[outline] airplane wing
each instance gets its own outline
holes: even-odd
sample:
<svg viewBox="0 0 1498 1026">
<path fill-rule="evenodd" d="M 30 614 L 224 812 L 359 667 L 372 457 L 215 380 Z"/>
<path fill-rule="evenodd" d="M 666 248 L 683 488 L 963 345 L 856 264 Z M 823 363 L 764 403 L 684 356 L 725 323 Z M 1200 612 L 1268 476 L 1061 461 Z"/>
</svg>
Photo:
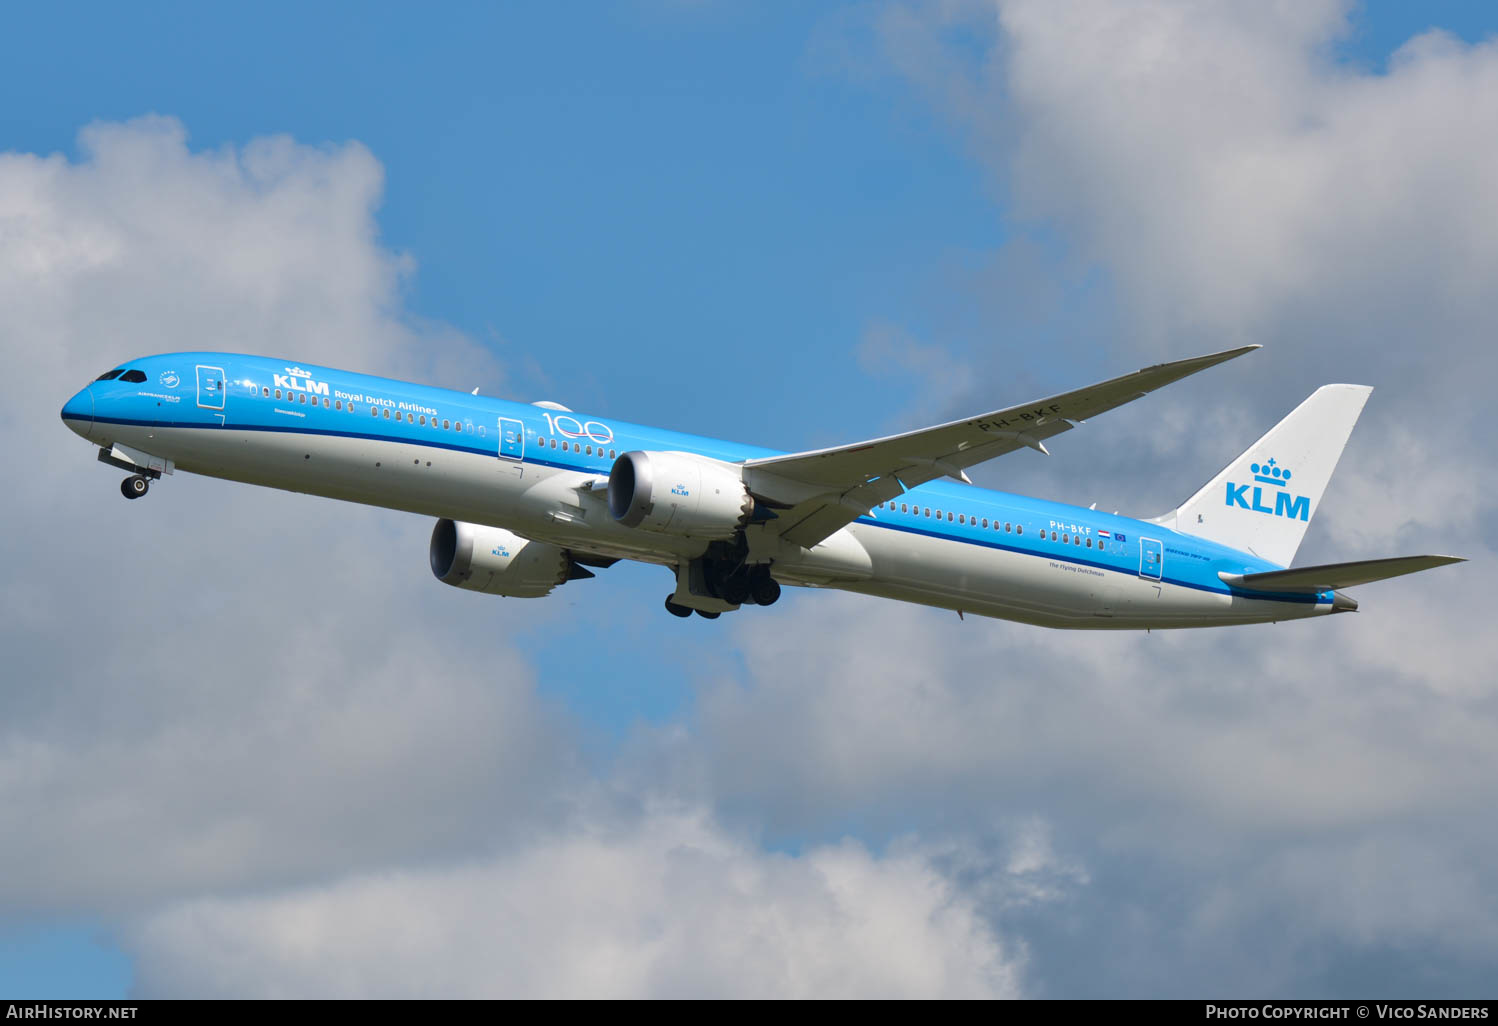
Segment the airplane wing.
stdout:
<svg viewBox="0 0 1498 1026">
<path fill-rule="evenodd" d="M 746 479 L 752 493 L 784 508 L 771 527 L 790 542 L 808 549 L 876 506 L 913 487 L 946 475 L 969 483 L 966 468 L 1027 446 L 1047 454 L 1044 441 L 1088 419 L 1178 380 L 1261 347 L 1254 345 L 1155 366 L 1067 393 L 957 421 L 851 445 L 746 461 Z"/>
<path fill-rule="evenodd" d="M 1465 561 L 1463 557 L 1440 555 L 1418 555 L 1313 566 L 1241 575 L 1222 572 L 1217 576 L 1229 585 L 1247 590 L 1271 592 L 1310 593 L 1343 589 L 1454 563 Z"/>
</svg>

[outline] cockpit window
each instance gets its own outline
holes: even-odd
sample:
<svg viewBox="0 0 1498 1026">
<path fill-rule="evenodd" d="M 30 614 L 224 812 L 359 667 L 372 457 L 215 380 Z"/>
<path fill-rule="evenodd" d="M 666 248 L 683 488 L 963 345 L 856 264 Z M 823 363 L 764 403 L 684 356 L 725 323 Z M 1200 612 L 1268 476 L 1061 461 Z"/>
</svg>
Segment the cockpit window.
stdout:
<svg viewBox="0 0 1498 1026">
<path fill-rule="evenodd" d="M 109 381 L 119 377 L 125 371 L 122 367 L 105 372 L 99 376 L 95 381 Z"/>
<path fill-rule="evenodd" d="M 146 382 L 147 378 L 144 372 L 138 369 L 133 369 L 127 371 L 120 376 L 119 380 L 123 382 L 138 383 Z"/>
</svg>

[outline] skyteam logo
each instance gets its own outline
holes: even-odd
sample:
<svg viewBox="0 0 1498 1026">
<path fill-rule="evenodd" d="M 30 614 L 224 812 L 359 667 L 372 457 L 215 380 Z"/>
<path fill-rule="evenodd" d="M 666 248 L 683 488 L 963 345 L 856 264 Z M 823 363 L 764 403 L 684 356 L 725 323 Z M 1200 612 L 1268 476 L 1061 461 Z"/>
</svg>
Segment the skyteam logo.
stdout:
<svg viewBox="0 0 1498 1026">
<path fill-rule="evenodd" d="M 286 375 L 277 374 L 273 375 L 275 387 L 290 390 L 295 390 L 325 396 L 329 394 L 329 384 L 322 382 L 317 382 L 311 379 L 308 372 L 297 367 L 288 367 Z"/>
<path fill-rule="evenodd" d="M 180 381 L 179 375 L 175 371 L 169 370 L 162 373 L 159 378 L 160 384 L 167 388 L 176 388 Z"/>
<path fill-rule="evenodd" d="M 1310 510 L 1310 499 L 1302 495 L 1293 496 L 1287 491 L 1292 474 L 1290 470 L 1279 466 L 1273 457 L 1264 463 L 1252 463 L 1249 468 L 1255 484 L 1237 484 L 1228 480 L 1226 487 L 1226 506 L 1234 506 L 1266 514 L 1308 521 Z M 1265 491 L 1264 484 L 1276 488 L 1273 507 L 1266 505 L 1264 499 Z M 1249 500 L 1249 488 L 1253 489 Z"/>
</svg>

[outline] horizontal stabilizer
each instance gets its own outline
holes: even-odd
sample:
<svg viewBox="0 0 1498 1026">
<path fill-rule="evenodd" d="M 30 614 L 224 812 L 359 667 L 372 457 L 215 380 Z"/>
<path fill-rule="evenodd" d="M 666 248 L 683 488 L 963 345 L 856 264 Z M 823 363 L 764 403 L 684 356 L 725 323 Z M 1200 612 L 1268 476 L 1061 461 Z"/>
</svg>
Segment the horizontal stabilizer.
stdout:
<svg viewBox="0 0 1498 1026">
<path fill-rule="evenodd" d="M 1440 555 L 1419 555 L 1321 565 L 1242 575 L 1223 572 L 1218 575 L 1229 586 L 1253 591 L 1314 593 L 1347 588 L 1464 561 L 1463 557 Z"/>
</svg>

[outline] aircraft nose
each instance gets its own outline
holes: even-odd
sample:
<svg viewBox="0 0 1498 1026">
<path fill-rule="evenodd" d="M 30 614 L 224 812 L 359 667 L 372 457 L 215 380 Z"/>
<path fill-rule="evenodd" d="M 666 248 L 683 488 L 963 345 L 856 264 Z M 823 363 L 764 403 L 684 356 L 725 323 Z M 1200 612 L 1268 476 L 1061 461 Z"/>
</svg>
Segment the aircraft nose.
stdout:
<svg viewBox="0 0 1498 1026">
<path fill-rule="evenodd" d="M 93 425 L 93 416 L 94 404 L 91 386 L 87 386 L 66 402 L 61 411 L 61 417 L 66 425 L 85 439 L 89 438 Z"/>
</svg>

